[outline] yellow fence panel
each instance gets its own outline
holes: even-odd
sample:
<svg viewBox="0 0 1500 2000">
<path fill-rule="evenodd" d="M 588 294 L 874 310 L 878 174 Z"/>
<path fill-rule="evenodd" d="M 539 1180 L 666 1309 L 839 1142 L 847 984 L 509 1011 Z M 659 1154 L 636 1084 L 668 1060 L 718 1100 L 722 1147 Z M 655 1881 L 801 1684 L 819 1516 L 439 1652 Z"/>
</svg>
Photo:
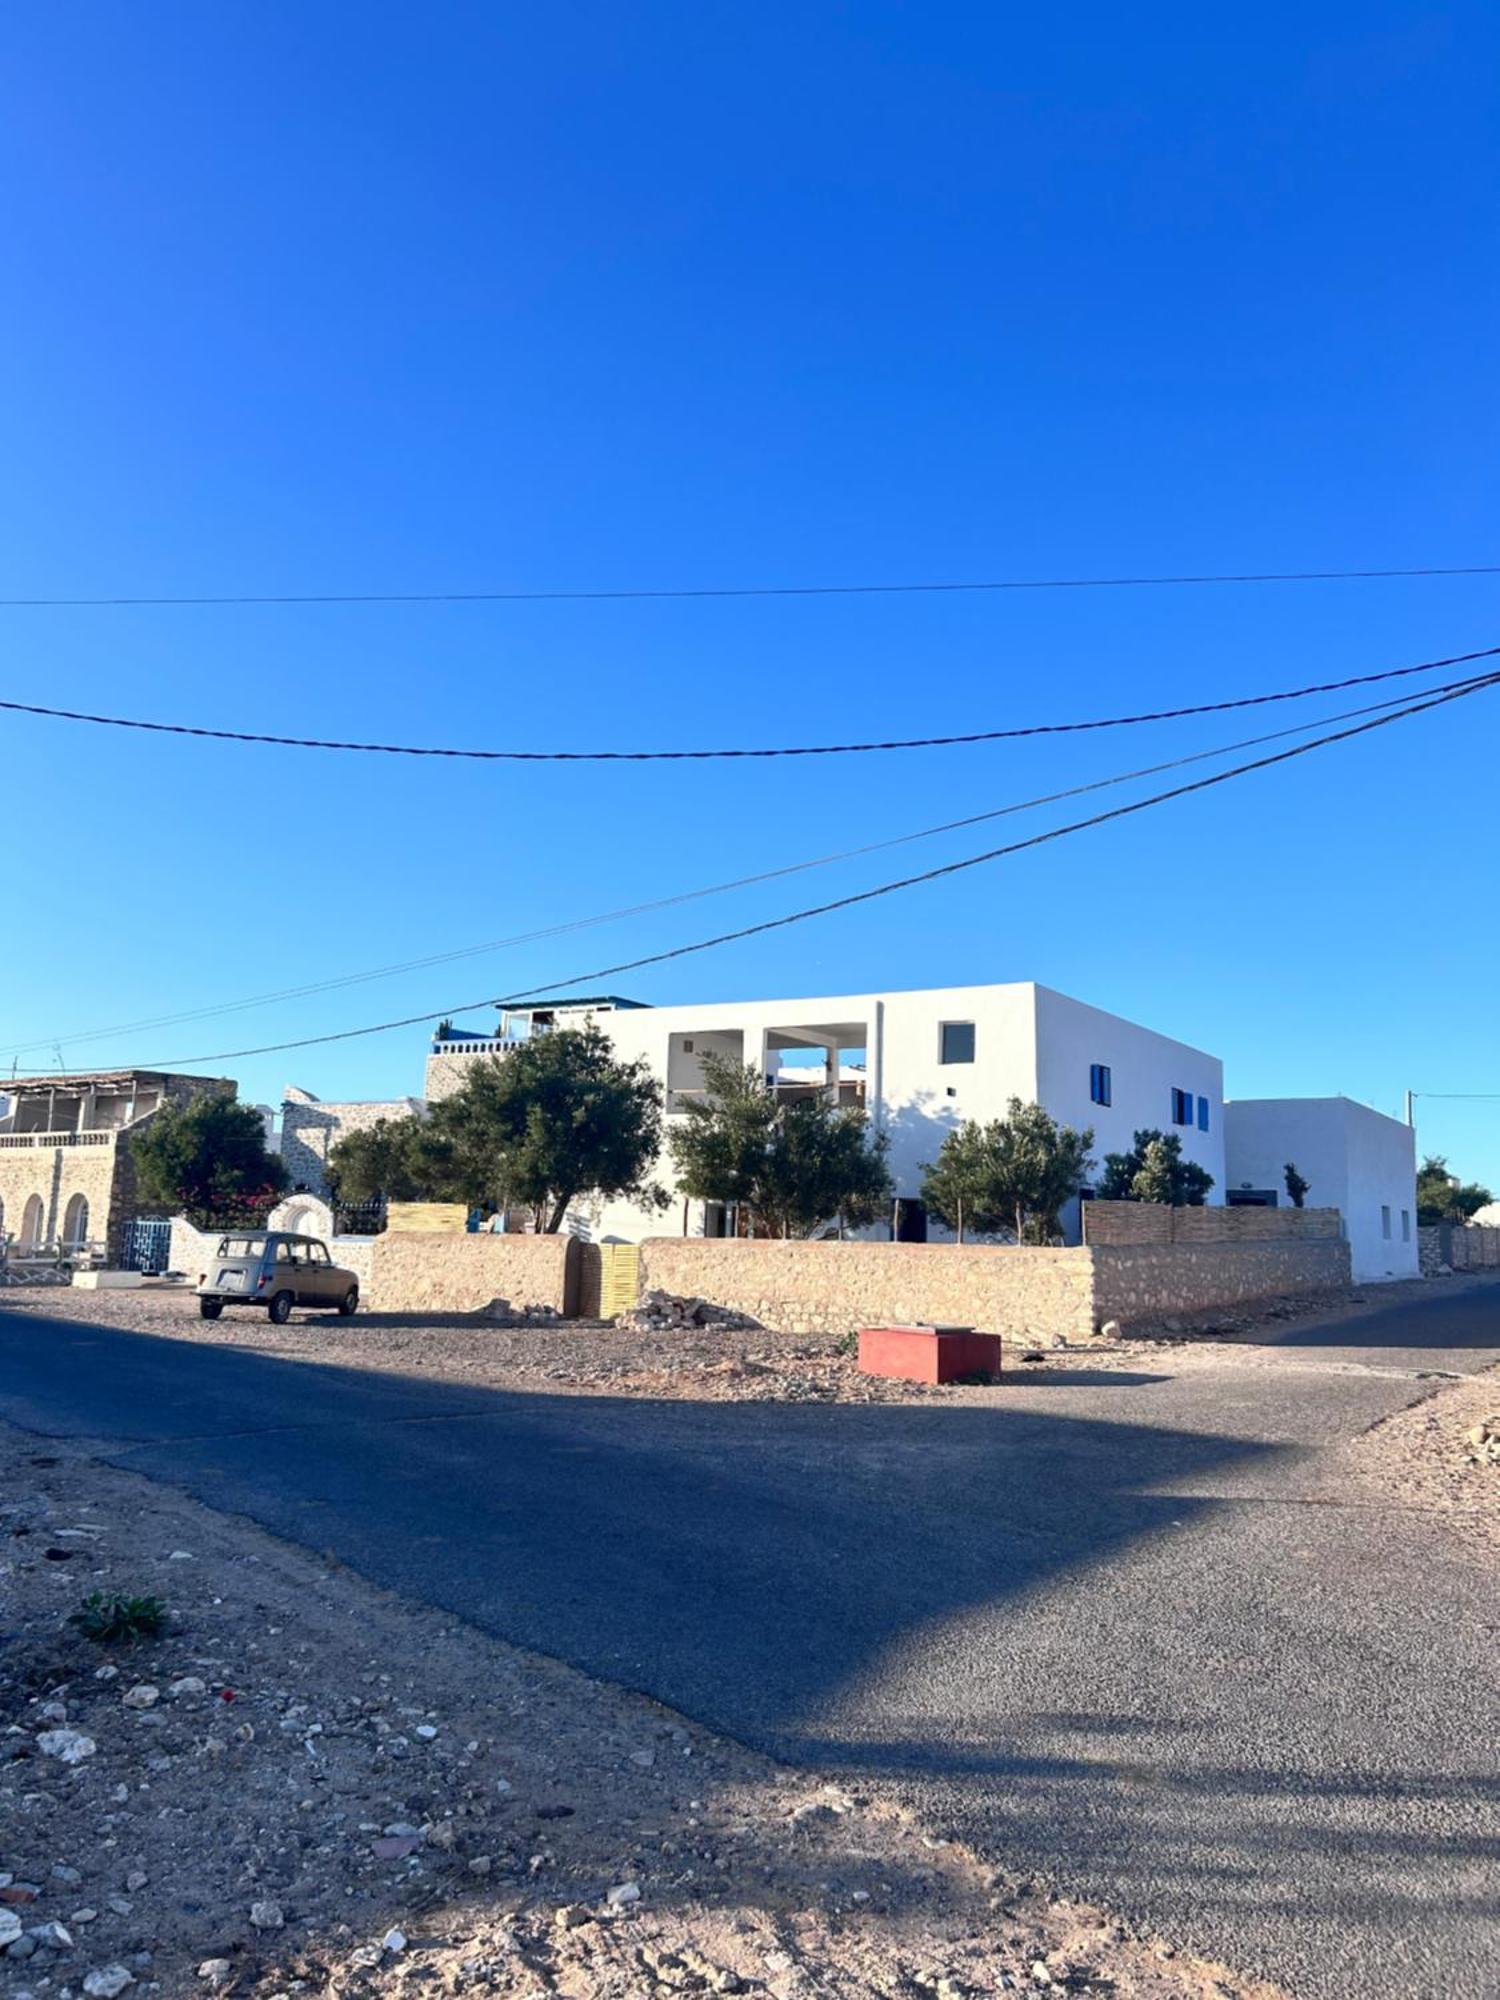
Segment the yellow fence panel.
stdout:
<svg viewBox="0 0 1500 2000">
<path fill-rule="evenodd" d="M 609 1244 L 601 1246 L 601 1318 L 613 1318 L 634 1308 L 639 1299 L 640 1267 L 639 1246 L 630 1244 Z"/>
</svg>

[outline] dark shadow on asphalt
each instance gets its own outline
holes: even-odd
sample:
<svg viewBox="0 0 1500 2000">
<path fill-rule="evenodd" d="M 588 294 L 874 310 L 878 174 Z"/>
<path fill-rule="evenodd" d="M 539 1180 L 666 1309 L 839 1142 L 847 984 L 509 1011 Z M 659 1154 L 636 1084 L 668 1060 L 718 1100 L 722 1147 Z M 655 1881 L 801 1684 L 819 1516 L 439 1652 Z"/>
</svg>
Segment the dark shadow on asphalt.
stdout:
<svg viewBox="0 0 1500 2000">
<path fill-rule="evenodd" d="M 1028 1368 L 1018 1367 L 1006 1371 L 997 1386 L 1002 1387 L 1138 1387 L 1158 1384 L 1172 1379 L 1169 1374 L 1099 1368 L 1093 1369 L 1081 1368 L 1075 1369 L 1042 1367 Z"/>
</svg>

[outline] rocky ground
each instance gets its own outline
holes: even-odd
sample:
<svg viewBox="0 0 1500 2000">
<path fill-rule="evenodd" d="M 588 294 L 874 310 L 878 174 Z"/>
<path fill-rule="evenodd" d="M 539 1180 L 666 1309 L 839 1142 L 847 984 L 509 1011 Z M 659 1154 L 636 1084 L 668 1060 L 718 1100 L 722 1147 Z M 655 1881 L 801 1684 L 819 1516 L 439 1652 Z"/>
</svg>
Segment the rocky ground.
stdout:
<svg viewBox="0 0 1500 2000">
<path fill-rule="evenodd" d="M 490 1386 L 712 1400 L 897 1401 L 994 1393 L 980 1388 L 947 1387 L 940 1390 L 860 1374 L 848 1338 L 786 1334 L 749 1325 L 670 1326 L 583 1321 L 508 1322 L 477 1314 L 394 1315 L 366 1312 L 347 1322 L 327 1314 L 297 1312 L 285 1327 L 273 1327 L 263 1313 L 230 1310 L 216 1323 L 201 1320 L 192 1292 L 177 1287 L 112 1293 L 48 1287 L 0 1292 L 0 1310 L 32 1310 L 205 1345 L 239 1347 L 272 1356 Z M 1049 1367 L 1139 1367 L 1144 1358 L 1171 1359 L 1173 1367 L 1208 1366 L 1228 1357 L 1236 1366 L 1275 1352 L 1263 1344 L 1290 1321 L 1321 1324 L 1358 1311 L 1357 1301 L 1265 1301 L 1252 1313 L 1199 1315 L 1196 1320 L 1166 1321 L 1148 1337 L 1098 1339 L 1083 1346 L 1007 1344 L 1005 1367 L 1044 1374 Z"/>
<path fill-rule="evenodd" d="M 1500 1380 L 1493 1371 L 1474 1379 L 1438 1387 L 1431 1395 L 1374 1426 L 1350 1450 L 1350 1463 L 1356 1475 L 1380 1501 L 1428 1510 L 1443 1519 L 1446 1529 L 1475 1545 L 1500 1549 Z"/>
<path fill-rule="evenodd" d="M 1268 2000 L 1268 1994 L 1029 1883 L 995 1876 L 969 1851 L 877 1794 L 821 1788 L 640 1699 L 400 1601 L 158 1484 L 0 1426 L 0 1995 L 6 2000 L 114 2000 L 114 1996 L 483 1993 L 585 2000 L 709 1993 L 959 2000 L 959 1995 L 1106 1991 L 1121 2000 Z M 68 1621 L 92 1591 L 156 1596 L 167 1605 L 166 1631 L 133 1644 L 97 1644 Z"/>
</svg>

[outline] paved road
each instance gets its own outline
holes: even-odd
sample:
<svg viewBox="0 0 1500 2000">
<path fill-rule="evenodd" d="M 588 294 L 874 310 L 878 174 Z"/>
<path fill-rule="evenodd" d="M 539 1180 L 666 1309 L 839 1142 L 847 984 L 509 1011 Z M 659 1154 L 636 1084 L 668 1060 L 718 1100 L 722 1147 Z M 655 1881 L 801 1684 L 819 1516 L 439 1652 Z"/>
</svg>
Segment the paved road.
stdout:
<svg viewBox="0 0 1500 2000">
<path fill-rule="evenodd" d="M 786 1759 L 885 1778 L 997 1859 L 1043 1869 L 1104 1904 L 1306 1996 L 1493 1996 L 1500 1991 L 1500 1599 L 1495 1573 L 1414 1513 L 1360 1499 L 1331 1475 L 1331 1449 L 1431 1387 L 1415 1371 L 1473 1372 L 1500 1361 L 1500 1291 L 1454 1290 L 1287 1343 L 1279 1365 L 1056 1377 L 937 1406 L 708 1404 L 505 1393 L 322 1367 L 33 1317 L 0 1315 L 0 1416 L 49 1435 L 99 1440 L 102 1454 L 344 1561 L 373 1579 L 657 1697 Z"/>
</svg>

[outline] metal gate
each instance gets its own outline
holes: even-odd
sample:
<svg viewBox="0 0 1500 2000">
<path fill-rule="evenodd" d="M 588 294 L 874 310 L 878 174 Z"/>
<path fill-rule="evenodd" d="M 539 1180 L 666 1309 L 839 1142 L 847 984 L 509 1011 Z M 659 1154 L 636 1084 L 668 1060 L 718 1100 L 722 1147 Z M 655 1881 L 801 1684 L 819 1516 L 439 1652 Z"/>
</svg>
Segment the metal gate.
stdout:
<svg viewBox="0 0 1500 2000">
<path fill-rule="evenodd" d="M 124 1226 L 122 1268 L 156 1276 L 166 1270 L 170 1260 L 171 1222 L 164 1218 L 134 1218 Z"/>
</svg>

